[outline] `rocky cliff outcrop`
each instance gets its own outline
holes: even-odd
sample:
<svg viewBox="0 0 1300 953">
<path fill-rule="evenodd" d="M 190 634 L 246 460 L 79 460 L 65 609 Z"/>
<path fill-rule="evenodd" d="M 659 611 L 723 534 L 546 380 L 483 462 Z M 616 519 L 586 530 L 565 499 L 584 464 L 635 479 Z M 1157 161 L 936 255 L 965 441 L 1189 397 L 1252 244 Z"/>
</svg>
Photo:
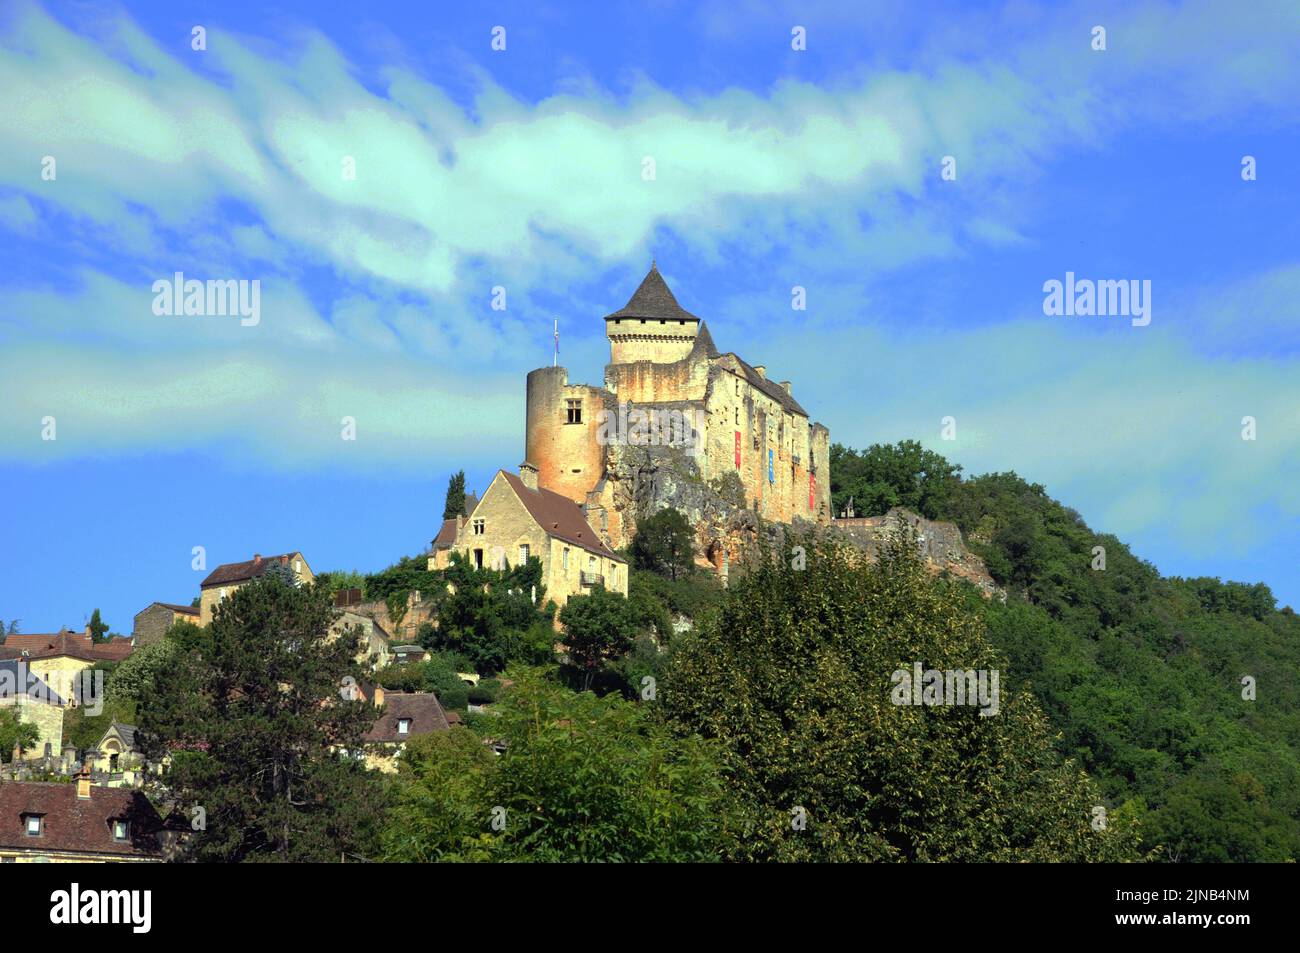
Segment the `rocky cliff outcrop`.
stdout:
<svg viewBox="0 0 1300 953">
<path fill-rule="evenodd" d="M 888 540 L 907 526 L 914 532 L 924 560 L 933 571 L 950 573 L 974 584 L 988 597 L 1005 598 L 1005 593 L 996 586 L 981 558 L 967 549 L 959 528 L 953 523 L 932 521 L 899 507 L 882 516 L 834 520 L 828 528 L 796 518 L 793 525 L 762 523 L 753 510 L 745 506 L 742 487 L 722 481 L 705 483 L 693 458 L 678 448 L 662 446 L 639 447 L 625 446 L 612 454 L 603 483 L 589 498 L 588 511 L 594 524 L 607 533 L 610 544 L 619 547 L 627 544 L 635 533 L 637 519 L 670 507 L 682 513 L 695 531 L 696 562 L 711 567 L 725 578 L 733 566 L 757 549 L 784 548 L 787 533 L 839 540 L 857 548 L 874 560 Z"/>
</svg>

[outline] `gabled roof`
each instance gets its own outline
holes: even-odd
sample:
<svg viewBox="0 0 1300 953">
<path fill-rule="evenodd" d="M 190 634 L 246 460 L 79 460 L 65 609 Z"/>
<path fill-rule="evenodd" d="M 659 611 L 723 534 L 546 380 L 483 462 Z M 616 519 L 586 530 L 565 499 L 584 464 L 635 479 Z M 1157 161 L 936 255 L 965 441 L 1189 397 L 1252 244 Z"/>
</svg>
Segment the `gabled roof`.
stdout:
<svg viewBox="0 0 1300 953">
<path fill-rule="evenodd" d="M 89 635 L 68 631 L 59 633 L 39 635 L 10 635 L 0 649 L 0 658 L 14 659 L 22 657 L 33 659 L 68 657 L 93 662 L 107 662 L 120 661 L 132 653 L 134 646 L 130 638 L 117 637 L 102 643 L 93 643 Z"/>
<path fill-rule="evenodd" d="M 190 615 L 198 616 L 200 613 L 200 609 L 196 607 L 185 605 L 157 602 L 152 605 L 158 605 L 175 612 Z"/>
<path fill-rule="evenodd" d="M 158 834 L 162 827 L 161 819 L 146 797 L 140 791 L 90 786 L 90 798 L 78 798 L 76 783 L 0 782 L 0 848 L 28 850 L 41 853 L 88 852 L 137 857 L 162 857 Z M 34 837 L 27 835 L 23 818 L 27 814 L 42 815 L 42 835 Z M 114 840 L 111 823 L 115 819 L 129 822 L 129 840 Z"/>
<path fill-rule="evenodd" d="M 290 565 L 295 556 L 301 558 L 301 554 L 296 551 L 285 554 L 264 557 L 257 554 L 252 560 L 237 563 L 223 564 L 214 569 L 200 585 L 201 589 L 216 585 L 247 581 L 262 576 L 272 567 L 279 564 Z"/>
<path fill-rule="evenodd" d="M 606 546 L 587 521 L 582 507 L 572 500 L 550 490 L 542 488 L 535 490 L 528 488 L 517 475 L 501 470 L 501 474 L 541 528 L 549 535 L 599 555 L 622 560 Z"/>
<path fill-rule="evenodd" d="M 116 732 L 128 749 L 133 751 L 138 750 L 135 741 L 136 732 L 137 730 L 135 726 L 130 725 L 113 721 L 100 739 L 97 748 L 102 751 L 103 741 L 114 728 Z"/>
<path fill-rule="evenodd" d="M 762 376 L 750 365 L 733 352 L 729 352 L 729 356 L 735 359 L 748 383 L 778 403 L 787 411 L 808 418 L 808 414 L 780 384 L 771 381 Z"/>
<path fill-rule="evenodd" d="M 682 308 L 658 271 L 654 263 L 640 285 L 623 308 L 606 316 L 604 320 L 631 318 L 658 320 L 662 319 L 698 321 L 699 318 Z"/>
<path fill-rule="evenodd" d="M 61 707 L 65 705 L 65 700 L 59 695 L 44 681 L 29 670 L 23 660 L 19 659 L 0 660 L 0 701 L 9 700 L 11 696 L 22 696 L 29 700 Z"/>
<path fill-rule="evenodd" d="M 33 634 L 10 634 L 3 643 L 6 648 L 15 648 L 30 651 L 44 649 L 56 643 L 62 645 L 80 647 L 87 649 L 91 648 L 92 642 L 90 635 L 69 630 L 65 630 L 55 633 Z"/>
<path fill-rule="evenodd" d="M 403 741 L 412 737 L 440 730 L 444 731 L 450 728 L 446 715 L 434 693 L 386 693 L 384 697 L 384 712 L 363 739 L 368 742 L 390 743 Z M 398 722 L 403 719 L 410 719 L 409 730 L 404 734 L 398 734 Z"/>
</svg>

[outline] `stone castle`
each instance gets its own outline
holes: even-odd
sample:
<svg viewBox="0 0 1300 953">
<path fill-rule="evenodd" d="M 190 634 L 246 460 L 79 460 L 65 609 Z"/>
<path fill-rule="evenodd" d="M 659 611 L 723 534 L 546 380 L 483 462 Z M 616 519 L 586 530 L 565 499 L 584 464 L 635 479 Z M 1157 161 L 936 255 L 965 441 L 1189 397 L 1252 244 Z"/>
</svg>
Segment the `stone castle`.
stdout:
<svg viewBox="0 0 1300 953">
<path fill-rule="evenodd" d="M 813 421 L 794 397 L 790 381 L 771 381 L 763 365 L 750 365 L 733 352 L 719 353 L 704 321 L 681 307 L 654 264 L 626 305 L 603 319 L 612 354 L 601 386 L 570 383 L 564 366 L 544 367 L 527 376 L 525 468 L 536 471 L 537 484 L 581 504 L 592 527 L 613 550 L 629 543 L 638 517 L 672 505 L 684 511 L 696 526 L 698 552 L 721 571 L 735 554 L 726 539 L 735 539 L 737 518 L 788 524 L 804 521 L 827 526 L 831 519 L 828 428 Z"/>
</svg>

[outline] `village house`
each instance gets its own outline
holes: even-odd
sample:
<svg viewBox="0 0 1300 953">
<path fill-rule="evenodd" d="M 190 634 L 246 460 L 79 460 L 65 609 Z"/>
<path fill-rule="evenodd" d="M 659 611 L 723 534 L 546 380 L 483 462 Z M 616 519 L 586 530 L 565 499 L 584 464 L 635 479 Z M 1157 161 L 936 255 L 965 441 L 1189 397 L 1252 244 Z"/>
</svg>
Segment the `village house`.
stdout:
<svg viewBox="0 0 1300 953">
<path fill-rule="evenodd" d="M 14 762 L 58 755 L 62 748 L 65 700 L 46 683 L 29 669 L 23 658 L 12 660 L 0 660 L 0 709 L 15 709 L 20 723 L 34 725 L 39 733 L 36 743 L 28 748 L 14 750 Z"/>
<path fill-rule="evenodd" d="M 100 643 L 94 643 L 89 628 L 83 634 L 69 630 L 51 634 L 9 635 L 0 649 L 0 660 L 22 660 L 34 675 L 38 676 L 63 698 L 66 705 L 79 704 L 78 678 L 81 673 L 99 664 L 120 662 L 132 653 L 135 647 L 131 639 L 116 638 Z"/>
<path fill-rule="evenodd" d="M 436 731 L 445 731 L 462 720 L 456 712 L 445 712 L 434 693 L 389 693 L 379 684 L 358 684 L 350 687 L 344 696 L 347 700 L 365 700 L 385 710 L 363 738 L 364 746 L 362 751 L 354 754 L 360 756 L 368 769 L 391 773 L 397 771 L 397 762 L 409 739 Z"/>
<path fill-rule="evenodd" d="M 628 584 L 628 562 L 613 552 L 588 523 L 581 505 L 566 497 L 537 485 L 537 469 L 525 461 L 518 475 L 499 470 L 468 518 L 445 521 L 438 537 L 445 539 L 442 550 L 436 538 L 429 559 L 429 569 L 445 568 L 451 551 L 460 552 L 477 568 L 524 564 L 531 556 L 540 559 L 546 597 L 562 607 L 572 595 L 589 593 L 596 585 L 626 595 Z M 443 536 L 449 531 L 452 535 L 449 544 Z"/>
<path fill-rule="evenodd" d="M 355 660 L 371 671 L 377 671 L 387 666 L 393 660 L 393 651 L 388 634 L 376 620 L 369 616 L 350 610 L 343 610 L 331 627 L 329 641 L 333 641 L 349 628 L 359 628 L 361 633 L 361 643 Z"/>
<path fill-rule="evenodd" d="M 0 781 L 0 863 L 52 862 L 57 863 L 156 862 L 163 860 L 164 840 L 162 820 L 148 800 L 140 791 L 95 786 L 85 773 L 74 783 Z"/>
<path fill-rule="evenodd" d="M 292 572 L 297 586 L 313 582 L 316 577 L 300 552 L 292 552 L 287 554 L 265 557 L 257 554 L 250 560 L 244 562 L 223 564 L 214 569 L 200 584 L 200 616 L 197 624 L 205 627 L 211 624 L 216 606 L 238 589 L 252 581 L 261 577 L 274 566 L 287 566 Z"/>
<path fill-rule="evenodd" d="M 144 775 L 150 770 L 143 753 L 137 742 L 135 726 L 113 721 L 92 749 L 86 751 L 86 762 L 96 774 L 104 776 L 103 784 L 110 787 L 139 787 L 144 779 Z M 154 769 L 154 773 L 158 773 L 159 769 Z"/>
<path fill-rule="evenodd" d="M 143 646 L 162 640 L 165 634 L 176 622 L 185 621 L 198 625 L 200 621 L 200 608 L 177 604 L 155 602 L 134 615 L 132 637 L 137 646 Z"/>
</svg>

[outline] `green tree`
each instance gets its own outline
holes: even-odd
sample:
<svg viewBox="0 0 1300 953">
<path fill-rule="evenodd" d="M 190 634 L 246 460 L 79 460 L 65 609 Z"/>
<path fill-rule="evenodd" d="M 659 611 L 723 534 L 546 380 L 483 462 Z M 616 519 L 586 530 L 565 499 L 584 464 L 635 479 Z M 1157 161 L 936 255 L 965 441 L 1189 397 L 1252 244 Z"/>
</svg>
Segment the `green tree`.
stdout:
<svg viewBox="0 0 1300 953">
<path fill-rule="evenodd" d="M 15 708 L 0 708 L 0 760 L 9 763 L 16 744 L 26 751 L 30 749 L 39 741 L 39 731 L 35 725 L 22 722 Z"/>
<path fill-rule="evenodd" d="M 505 752 L 494 758 L 468 729 L 456 729 L 433 740 L 414 739 L 402 758 L 393 809 L 383 834 L 385 860 L 414 862 L 437 860 L 683 862 L 717 860 L 726 830 L 728 804 L 711 749 L 697 738 L 676 739 L 648 710 L 648 705 L 572 691 L 553 682 L 539 670 L 511 669 L 512 686 L 496 705 L 491 731 Z"/>
<path fill-rule="evenodd" d="M 997 713 L 989 718 L 972 705 L 921 707 L 893 704 L 894 673 L 920 662 L 925 669 L 1000 672 L 1006 662 L 985 638 L 980 616 L 965 605 L 965 590 L 929 575 L 917 554 L 914 536 L 907 532 L 887 547 L 878 565 L 867 564 L 845 548 L 806 539 L 807 567 L 796 571 L 787 560 L 762 561 L 732 585 L 722 611 L 678 644 L 660 694 L 668 718 L 684 735 L 697 734 L 720 743 L 728 787 L 735 792 L 742 833 L 727 844 L 732 859 L 986 861 L 1124 859 L 1136 854 L 1132 830 L 1116 821 L 1100 832 L 1090 828 L 1091 810 L 1101 802 L 1089 779 L 1055 752 L 1045 717 L 1030 695 L 1001 688 Z"/>
<path fill-rule="evenodd" d="M 830 456 L 832 509 L 836 515 L 842 512 L 852 497 L 855 514 L 862 516 L 882 515 L 895 506 L 905 507 L 930 519 L 942 518 L 948 507 L 951 495 L 960 478 L 961 467 L 951 464 L 940 454 L 927 450 L 916 440 L 903 440 L 894 445 L 874 444 L 861 453 L 836 444 L 832 445 Z"/>
<path fill-rule="evenodd" d="M 110 626 L 102 621 L 99 608 L 95 608 L 93 612 L 88 626 L 91 632 L 93 642 L 98 643 L 105 641 L 105 634 L 109 631 Z"/>
<path fill-rule="evenodd" d="M 460 470 L 449 478 L 442 520 L 453 519 L 461 515 L 465 515 L 466 480 L 464 471 Z"/>
<path fill-rule="evenodd" d="M 511 661 L 538 663 L 551 660 L 553 637 L 541 582 L 541 561 L 534 555 L 526 564 L 499 570 L 474 567 L 458 552 L 445 571 L 433 574 L 434 582 L 424 591 L 431 602 L 439 626 L 424 632 L 428 648 L 441 652 L 449 651 L 464 656 L 479 675 L 500 673 Z"/>
<path fill-rule="evenodd" d="M 561 611 L 559 618 L 564 627 L 564 640 L 570 660 L 582 675 L 582 686 L 584 690 L 590 687 L 595 674 L 602 664 L 613 660 L 630 649 L 638 627 L 638 620 L 634 609 L 622 595 L 609 592 L 597 584 L 588 595 L 572 595 Z"/>
<path fill-rule="evenodd" d="M 655 572 L 675 580 L 681 575 L 688 574 L 693 566 L 694 535 L 685 516 L 676 509 L 666 508 L 639 522 L 630 549 L 633 565 L 637 568 Z"/>
<path fill-rule="evenodd" d="M 238 590 L 218 607 L 211 625 L 177 632 L 178 657 L 168 676 L 140 701 L 140 735 L 151 761 L 172 755 L 166 781 L 183 812 L 202 807 L 207 826 L 186 843 L 189 858 L 204 861 L 336 861 L 344 854 L 370 855 L 382 805 L 382 784 L 357 761 L 340 753 L 360 750 L 362 736 L 376 718 L 376 708 L 362 701 L 344 701 L 340 689 L 345 679 L 362 677 L 353 661 L 358 639 L 328 639 L 333 615 L 328 591 L 312 586 L 288 586 L 278 574 L 272 573 Z"/>
<path fill-rule="evenodd" d="M 409 740 L 399 762 L 399 773 L 391 807 L 381 831 L 382 858 L 387 861 L 417 863 L 483 861 L 492 859 L 496 842 L 490 831 L 492 800 L 488 789 L 497 758 L 477 734 L 464 727 L 454 725 L 450 731 L 429 733 Z"/>
</svg>

